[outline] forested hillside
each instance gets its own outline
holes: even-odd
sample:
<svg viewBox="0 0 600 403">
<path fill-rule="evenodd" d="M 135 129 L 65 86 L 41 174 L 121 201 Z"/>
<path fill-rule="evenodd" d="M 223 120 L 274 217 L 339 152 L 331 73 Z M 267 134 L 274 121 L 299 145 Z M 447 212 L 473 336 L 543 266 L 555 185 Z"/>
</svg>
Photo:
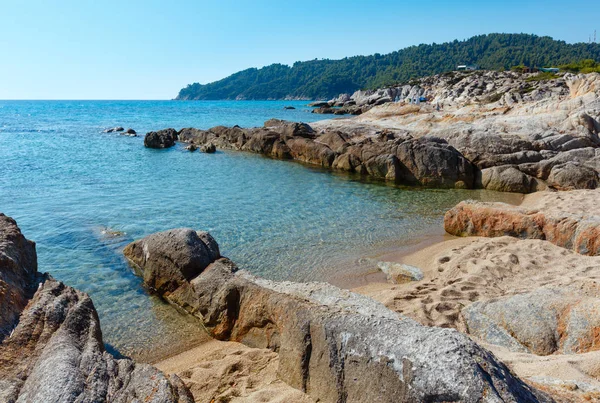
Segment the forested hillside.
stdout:
<svg viewBox="0 0 600 403">
<path fill-rule="evenodd" d="M 258 69 L 252 68 L 234 74 L 221 80 L 204 85 L 194 83 L 181 90 L 176 99 L 185 100 L 256 99 L 282 99 L 286 98 L 327 99 L 342 93 L 351 93 L 359 89 L 375 88 L 408 81 L 413 78 L 436 74 L 455 69 L 458 64 L 475 64 L 484 69 L 508 69 L 512 66 L 521 65 L 541 67 L 556 66 L 588 59 L 600 60 L 600 43 L 584 43 L 570 44 L 547 37 L 525 34 L 490 34 L 473 37 L 467 40 L 438 44 L 412 46 L 386 55 L 357 56 L 336 60 L 315 60 L 295 63 L 291 66 L 275 64 Z"/>
</svg>

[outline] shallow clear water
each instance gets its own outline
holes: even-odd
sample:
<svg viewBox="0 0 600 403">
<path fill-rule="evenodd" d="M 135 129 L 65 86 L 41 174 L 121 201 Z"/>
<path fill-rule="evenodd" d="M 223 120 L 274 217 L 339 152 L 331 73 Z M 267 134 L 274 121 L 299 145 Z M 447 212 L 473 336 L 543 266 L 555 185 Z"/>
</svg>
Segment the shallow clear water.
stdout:
<svg viewBox="0 0 600 403">
<path fill-rule="evenodd" d="M 37 242 L 39 270 L 50 272 L 54 277 L 91 295 L 100 315 L 105 340 L 125 354 L 140 358 L 156 356 L 161 349 L 173 349 L 203 337 L 198 323 L 178 314 L 175 310 L 147 294 L 122 257 L 122 247 L 132 240 L 154 232 L 182 226 L 210 231 L 220 244 L 222 254 L 254 273 L 271 279 L 306 280 L 328 280 L 341 275 L 350 275 L 359 268 L 358 260 L 380 249 L 404 244 L 414 239 L 439 230 L 444 212 L 459 201 L 468 198 L 496 198 L 500 195 L 478 191 L 406 189 L 358 181 L 349 176 L 334 174 L 300 164 L 268 159 L 248 153 L 220 152 L 212 155 L 186 152 L 179 145 L 169 150 L 151 150 L 143 147 L 143 136 L 135 138 L 100 133 L 103 128 L 119 125 L 136 129 L 139 133 L 169 127 L 189 127 L 208 128 L 219 124 L 255 127 L 271 117 L 308 121 L 320 118 L 307 112 L 304 102 L 46 101 L 0 101 L 0 211 L 15 218 L 26 236 Z M 284 111 L 283 105 L 294 105 L 299 109 Z M 111 236 L 111 230 L 123 235 Z"/>
</svg>

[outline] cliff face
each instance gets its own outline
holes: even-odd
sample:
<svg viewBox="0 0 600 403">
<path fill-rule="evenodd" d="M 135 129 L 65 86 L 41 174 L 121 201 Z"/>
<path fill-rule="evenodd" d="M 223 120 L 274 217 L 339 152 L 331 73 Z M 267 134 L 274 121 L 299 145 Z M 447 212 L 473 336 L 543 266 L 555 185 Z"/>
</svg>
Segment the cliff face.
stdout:
<svg viewBox="0 0 600 403">
<path fill-rule="evenodd" d="M 14 220 L 0 214 L 0 340 L 0 401 L 5 402 L 25 401 L 30 402 L 131 402 L 135 401 L 156 402 L 193 402 L 190 393 L 177 376 L 167 376 L 150 365 L 138 364 L 128 359 L 116 359 L 104 349 L 98 316 L 90 297 L 53 279 L 49 275 L 38 273 L 35 249 L 35 244 L 22 235 Z"/>
</svg>

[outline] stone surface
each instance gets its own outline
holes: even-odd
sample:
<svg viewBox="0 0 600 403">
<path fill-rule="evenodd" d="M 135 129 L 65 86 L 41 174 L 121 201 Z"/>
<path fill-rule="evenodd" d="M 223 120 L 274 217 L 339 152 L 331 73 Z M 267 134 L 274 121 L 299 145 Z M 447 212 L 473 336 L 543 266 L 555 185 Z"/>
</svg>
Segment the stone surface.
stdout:
<svg viewBox="0 0 600 403">
<path fill-rule="evenodd" d="M 558 212 L 547 212 L 521 207 L 517 207 L 502 203 L 486 203 L 474 201 L 466 201 L 460 203 L 455 207 L 447 212 L 444 218 L 444 227 L 448 233 L 458 236 L 484 236 L 489 237 L 510 236 L 521 238 L 547 240 L 559 246 L 564 247 L 585 255 L 600 255 L 600 221 L 597 216 L 585 216 L 571 215 Z"/>
<path fill-rule="evenodd" d="M 538 182 L 532 177 L 522 172 L 518 169 L 511 165 L 503 165 L 482 170 L 481 177 L 482 186 L 486 189 L 496 191 L 522 193 L 530 193 L 537 190 L 538 186 Z"/>
<path fill-rule="evenodd" d="M 195 231 L 187 228 L 180 228 L 154 234 L 126 246 L 124 253 L 129 260 L 140 272 L 146 286 L 162 295 L 167 295 L 177 289 L 184 283 L 198 276 L 206 267 L 220 256 L 218 245 L 208 233 Z"/>
<path fill-rule="evenodd" d="M 24 238 L 13 220 L 0 214 L 0 277 L 4 293 L 0 295 L 12 295 L 10 299 L 1 301 L 0 329 L 9 329 L 16 325 L 8 336 L 3 333 L 0 342 L 0 401 L 5 402 L 142 402 L 193 402 L 192 396 L 179 378 L 175 376 L 167 376 L 150 365 L 136 363 L 128 359 L 116 359 L 104 349 L 98 316 L 89 296 L 37 272 L 36 259 L 34 244 Z"/>
<path fill-rule="evenodd" d="M 316 122 L 312 124 L 317 132 L 339 130 L 353 134 L 353 140 L 377 137 L 378 132 L 389 130 L 416 138 L 431 136 L 444 139 L 483 172 L 478 185 L 493 190 L 529 193 L 550 188 L 558 190 L 593 189 L 598 186 L 600 170 L 600 139 L 598 135 L 600 124 L 600 73 L 574 75 L 565 74 L 553 80 L 531 81 L 531 75 L 509 72 L 480 71 L 472 73 L 449 73 L 416 80 L 410 85 L 373 91 L 361 91 L 351 96 L 357 105 L 370 105 L 370 109 L 357 117 Z M 415 105 L 405 100 L 424 96 L 428 101 Z M 398 101 L 376 106 L 371 105 L 387 97 Z"/>
<path fill-rule="evenodd" d="M 241 271 L 229 260 L 222 258 L 216 260 L 191 280 L 177 281 L 179 288 L 163 296 L 169 301 L 201 319 L 213 336 L 221 340 L 238 341 L 255 348 L 268 348 L 279 353 L 278 374 L 281 380 L 323 402 L 353 401 L 360 402 L 458 401 L 467 402 L 524 402 L 543 401 L 547 399 L 513 376 L 508 369 L 491 354 L 457 331 L 425 327 L 393 312 L 371 299 L 321 283 L 302 284 L 261 280 Z M 174 273 L 181 264 L 164 258 L 160 273 Z M 150 244 L 141 239 L 137 244 Z M 178 249 L 185 250 L 183 242 Z M 178 279 L 186 277 L 180 272 Z"/>
<path fill-rule="evenodd" d="M 600 350 L 599 332 L 600 328 L 600 298 L 580 296 L 576 290 L 549 288 L 541 288 L 531 292 L 474 303 L 462 311 L 468 332 L 484 342 L 505 347 L 515 352 L 525 352 L 540 355 L 548 355 L 556 353 L 573 354 Z"/>
<path fill-rule="evenodd" d="M 165 129 L 159 131 L 147 133 L 145 137 L 144 142 L 145 147 L 150 148 L 168 148 L 173 146 L 178 138 L 177 130 L 173 129 Z"/>
<path fill-rule="evenodd" d="M 399 263 L 389 262 L 378 262 L 377 266 L 387 277 L 388 281 L 395 284 L 399 284 L 408 282 L 413 281 L 418 281 L 423 280 L 424 276 L 421 270 L 414 266 Z"/>
<path fill-rule="evenodd" d="M 0 322 L 0 342 L 11 333 L 18 320 L 20 314 L 37 288 L 37 259 L 35 243 L 26 239 L 22 234 L 15 221 L 11 218 L 0 213 Z"/>
</svg>

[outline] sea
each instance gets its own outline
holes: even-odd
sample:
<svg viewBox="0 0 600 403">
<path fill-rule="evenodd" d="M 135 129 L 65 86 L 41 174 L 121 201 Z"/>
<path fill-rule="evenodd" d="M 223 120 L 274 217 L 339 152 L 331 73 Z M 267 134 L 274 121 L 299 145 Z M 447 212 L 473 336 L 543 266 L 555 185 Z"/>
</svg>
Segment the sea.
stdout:
<svg viewBox="0 0 600 403">
<path fill-rule="evenodd" d="M 143 145 L 143 134 L 156 129 L 192 127 L 206 129 L 217 125 L 255 127 L 272 118 L 309 122 L 324 118 L 311 113 L 306 101 L 0 101 L 0 212 L 16 219 L 25 236 L 37 243 L 39 270 L 90 295 L 98 312 L 107 349 L 117 354 L 151 362 L 206 340 L 205 331 L 197 320 L 186 316 L 147 291 L 121 254 L 125 244 L 160 230 L 183 227 L 209 231 L 220 245 L 221 252 L 250 273 L 275 280 L 335 282 L 375 270 L 377 254 L 405 246 L 441 232 L 444 212 L 463 199 L 499 200 L 502 194 L 479 190 L 441 190 L 393 186 L 294 162 L 276 160 L 245 152 L 219 151 L 214 154 L 190 153 L 181 144 L 166 150 L 147 149 Z M 135 129 L 140 136 L 132 137 L 102 131 L 117 126 Z"/>
</svg>

